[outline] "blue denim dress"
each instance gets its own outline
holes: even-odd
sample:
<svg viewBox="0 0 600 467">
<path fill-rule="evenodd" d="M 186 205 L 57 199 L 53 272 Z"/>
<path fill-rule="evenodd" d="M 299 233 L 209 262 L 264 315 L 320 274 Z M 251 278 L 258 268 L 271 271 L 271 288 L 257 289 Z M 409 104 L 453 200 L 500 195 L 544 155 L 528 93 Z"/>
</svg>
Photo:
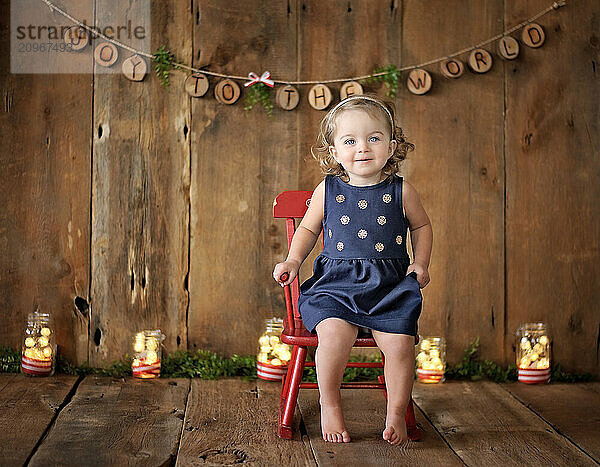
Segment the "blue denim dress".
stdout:
<svg viewBox="0 0 600 467">
<path fill-rule="evenodd" d="M 404 216 L 402 206 L 402 177 L 393 176 L 378 184 L 364 187 L 349 185 L 336 176 L 327 176 L 325 182 L 325 193 L 323 226 L 324 232 L 324 250 L 314 261 L 313 276 L 300 285 L 299 310 L 305 326 L 309 331 L 313 331 L 318 323 L 327 318 L 339 318 L 363 328 L 398 334 L 417 335 L 417 321 L 421 313 L 422 296 L 415 272 L 405 276 L 410 262 L 406 247 L 408 221 Z"/>
</svg>

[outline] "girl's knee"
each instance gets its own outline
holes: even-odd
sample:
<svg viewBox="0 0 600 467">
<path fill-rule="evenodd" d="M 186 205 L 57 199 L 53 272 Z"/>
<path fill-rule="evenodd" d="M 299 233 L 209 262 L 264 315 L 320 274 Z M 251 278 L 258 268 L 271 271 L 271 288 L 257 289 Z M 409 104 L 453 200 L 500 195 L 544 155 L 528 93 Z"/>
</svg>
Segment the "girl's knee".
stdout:
<svg viewBox="0 0 600 467">
<path fill-rule="evenodd" d="M 358 327 L 352 324 L 337 318 L 327 318 L 319 323 L 316 328 L 316 332 L 319 340 L 319 346 L 324 345 L 330 346 L 331 345 L 336 345 L 349 342 L 353 343 L 357 336 L 358 331 Z"/>
</svg>

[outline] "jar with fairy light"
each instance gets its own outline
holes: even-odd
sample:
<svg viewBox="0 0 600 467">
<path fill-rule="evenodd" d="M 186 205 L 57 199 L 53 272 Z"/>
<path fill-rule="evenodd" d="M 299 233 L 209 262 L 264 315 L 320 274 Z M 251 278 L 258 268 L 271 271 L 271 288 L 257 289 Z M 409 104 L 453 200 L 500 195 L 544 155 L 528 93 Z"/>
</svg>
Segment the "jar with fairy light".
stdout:
<svg viewBox="0 0 600 467">
<path fill-rule="evenodd" d="M 57 349 L 54 322 L 51 314 L 39 311 L 39 309 L 27 316 L 23 339 L 22 348 L 21 371 L 28 376 L 50 376 L 54 374 L 55 369 Z"/>
<path fill-rule="evenodd" d="M 265 329 L 258 341 L 259 345 L 259 349 L 257 357 L 257 376 L 262 379 L 270 381 L 281 381 L 286 373 L 289 362 L 291 359 L 291 351 L 290 346 L 281 342 L 280 338 L 283 328 L 283 319 L 274 317 L 265 320 Z"/>
<path fill-rule="evenodd" d="M 423 383 L 437 383 L 445 381 L 444 375 L 446 367 L 446 340 L 442 337 L 421 337 L 419 341 L 416 359 L 417 373 L 417 380 Z"/>
<path fill-rule="evenodd" d="M 548 383 L 550 379 L 550 339 L 548 333 L 547 324 L 540 322 L 535 323 L 525 323 L 520 325 L 516 333 L 516 362 L 518 369 L 518 380 L 524 383 L 531 384 Z"/>
<path fill-rule="evenodd" d="M 145 379 L 150 379 L 160 377 L 161 361 L 161 350 L 162 342 L 166 337 L 159 328 L 156 330 L 146 330 L 136 333 L 132 340 L 133 355 L 132 366 L 132 373 L 134 377 Z"/>
</svg>

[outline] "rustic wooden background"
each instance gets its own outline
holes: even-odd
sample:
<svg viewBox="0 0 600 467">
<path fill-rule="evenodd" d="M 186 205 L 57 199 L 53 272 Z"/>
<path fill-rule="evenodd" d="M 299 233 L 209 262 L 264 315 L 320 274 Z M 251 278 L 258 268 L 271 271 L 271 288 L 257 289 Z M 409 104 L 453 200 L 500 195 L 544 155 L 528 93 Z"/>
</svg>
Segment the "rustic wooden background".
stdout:
<svg viewBox="0 0 600 467">
<path fill-rule="evenodd" d="M 271 278 L 272 266 L 286 256 L 283 221 L 271 219 L 271 203 L 278 191 L 313 188 L 322 178 L 308 151 L 323 113 L 311 109 L 306 99 L 308 87 L 300 87 L 302 101 L 294 112 L 275 109 L 272 121 L 261 111 L 244 112 L 243 99 L 229 107 L 214 100 L 215 78 L 206 97 L 191 99 L 182 88 L 186 73 L 172 72 L 170 88 L 162 88 L 154 74 L 137 84 L 119 75 L 10 75 L 9 1 L 0 0 L 0 83 L 2 110 L 0 114 L 0 345 L 19 346 L 25 316 L 38 305 L 55 315 L 60 352 L 74 361 L 101 365 L 122 357 L 129 350 L 129 336 L 140 328 L 161 328 L 166 335 L 165 349 L 211 349 L 223 354 L 254 353 L 265 317 L 283 316 L 282 290 Z M 434 226 L 435 242 L 419 332 L 447 336 L 449 362 L 457 362 L 467 344 L 479 335 L 482 356 L 504 364 L 514 361 L 514 331 L 521 322 L 544 321 L 550 325 L 555 361 L 570 371 L 600 373 L 600 237 L 599 38 L 600 9 L 594 0 L 576 1 L 539 19 L 547 34 L 545 46 L 534 50 L 522 45 L 518 60 L 504 62 L 490 45 L 495 62 L 491 72 L 479 76 L 467 70 L 461 80 L 444 80 L 436 66 L 426 67 L 435 79 L 429 95 L 410 95 L 403 82 L 396 103 L 404 130 L 416 145 L 403 173 L 418 189 Z M 276 79 L 325 79 L 365 74 L 382 64 L 411 65 L 442 56 L 489 38 L 549 6 L 550 0 L 380 1 L 376 2 L 296 0 L 269 2 L 263 0 L 170 2 L 152 2 L 152 51 L 166 44 L 181 61 L 232 75 L 269 70 Z M 384 87 L 372 84 L 365 89 L 384 94 Z M 310 273 L 310 259 L 303 268 L 304 278 Z"/>
</svg>

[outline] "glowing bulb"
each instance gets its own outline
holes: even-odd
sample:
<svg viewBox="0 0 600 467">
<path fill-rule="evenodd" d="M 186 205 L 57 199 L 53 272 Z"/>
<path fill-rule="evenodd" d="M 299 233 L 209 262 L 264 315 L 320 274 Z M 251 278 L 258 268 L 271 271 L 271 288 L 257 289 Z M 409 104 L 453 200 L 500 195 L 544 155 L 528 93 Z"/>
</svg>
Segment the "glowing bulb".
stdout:
<svg viewBox="0 0 600 467">
<path fill-rule="evenodd" d="M 51 332 L 50 328 L 46 327 L 43 327 L 40 332 L 42 336 L 48 337 L 49 335 L 50 337 Z"/>
<path fill-rule="evenodd" d="M 27 348 L 24 353 L 25 357 L 30 358 L 35 358 L 35 353 L 34 349 L 30 348 Z"/>
<path fill-rule="evenodd" d="M 262 352 L 258 354 L 257 360 L 262 363 L 266 363 L 268 361 L 268 357 L 267 353 Z"/>
<path fill-rule="evenodd" d="M 431 364 L 435 367 L 436 367 L 442 364 L 441 359 L 437 357 L 433 358 L 432 357 Z"/>
<path fill-rule="evenodd" d="M 269 341 L 270 339 L 270 345 L 273 346 L 274 346 L 280 342 L 280 340 L 278 336 L 270 336 Z"/>
<path fill-rule="evenodd" d="M 440 363 L 441 364 L 439 364 L 434 368 L 439 371 L 443 371 L 444 369 L 444 365 Z"/>
<path fill-rule="evenodd" d="M 539 356 L 536 352 L 532 353 L 529 357 L 532 362 L 537 360 L 539 357 Z"/>
<path fill-rule="evenodd" d="M 421 347 L 420 345 L 421 350 L 425 350 L 425 351 L 430 349 L 431 345 L 429 340 L 428 339 L 424 339 L 421 343 Z"/>
<path fill-rule="evenodd" d="M 271 360 L 271 364 L 276 366 L 280 366 L 281 364 L 281 360 L 277 358 L 275 358 Z"/>
<path fill-rule="evenodd" d="M 51 347 L 47 346 L 42 349 L 43 354 L 46 358 L 50 358 L 52 355 L 52 351 Z"/>
<path fill-rule="evenodd" d="M 158 347 L 158 344 L 156 338 L 152 337 L 148 337 L 146 340 L 146 348 L 149 350 L 155 351 Z"/>
<path fill-rule="evenodd" d="M 429 370 L 433 369 L 433 364 L 429 361 L 424 361 L 421 366 L 421 368 L 425 370 Z"/>
<path fill-rule="evenodd" d="M 152 363 L 157 361 L 158 360 L 158 356 L 156 352 L 154 351 L 148 351 L 146 355 L 146 362 L 148 363 Z"/>
<path fill-rule="evenodd" d="M 543 352 L 543 345 L 539 343 L 537 343 L 533 346 L 533 350 L 534 352 L 539 354 Z"/>
<path fill-rule="evenodd" d="M 49 341 L 47 337 L 43 336 L 38 338 L 38 343 L 40 347 L 45 347 L 48 345 Z"/>
<path fill-rule="evenodd" d="M 538 340 L 538 344 L 539 343 L 542 345 L 547 345 L 549 341 L 547 336 L 546 335 L 542 335 Z"/>
<path fill-rule="evenodd" d="M 139 359 L 134 359 L 132 362 L 132 366 L 137 367 L 141 365 L 141 363 Z"/>
<path fill-rule="evenodd" d="M 527 337 L 522 337 L 520 343 L 520 348 L 524 350 L 527 350 L 531 348 L 531 344 Z"/>
<path fill-rule="evenodd" d="M 134 344 L 134 352 L 138 353 L 143 352 L 145 347 L 143 342 L 136 341 Z"/>
<path fill-rule="evenodd" d="M 258 340 L 260 346 L 269 346 L 269 337 L 265 335 L 263 335 L 259 338 L 259 342 Z"/>
<path fill-rule="evenodd" d="M 439 350 L 436 348 L 432 348 L 429 353 L 430 357 L 434 358 L 439 357 Z"/>
<path fill-rule="evenodd" d="M 522 357 L 520 361 L 520 368 L 525 368 L 529 367 L 530 361 L 528 357 Z"/>
<path fill-rule="evenodd" d="M 28 347 L 33 347 L 35 344 L 35 339 L 31 338 L 32 337 L 27 337 L 25 340 L 25 346 Z"/>
</svg>

